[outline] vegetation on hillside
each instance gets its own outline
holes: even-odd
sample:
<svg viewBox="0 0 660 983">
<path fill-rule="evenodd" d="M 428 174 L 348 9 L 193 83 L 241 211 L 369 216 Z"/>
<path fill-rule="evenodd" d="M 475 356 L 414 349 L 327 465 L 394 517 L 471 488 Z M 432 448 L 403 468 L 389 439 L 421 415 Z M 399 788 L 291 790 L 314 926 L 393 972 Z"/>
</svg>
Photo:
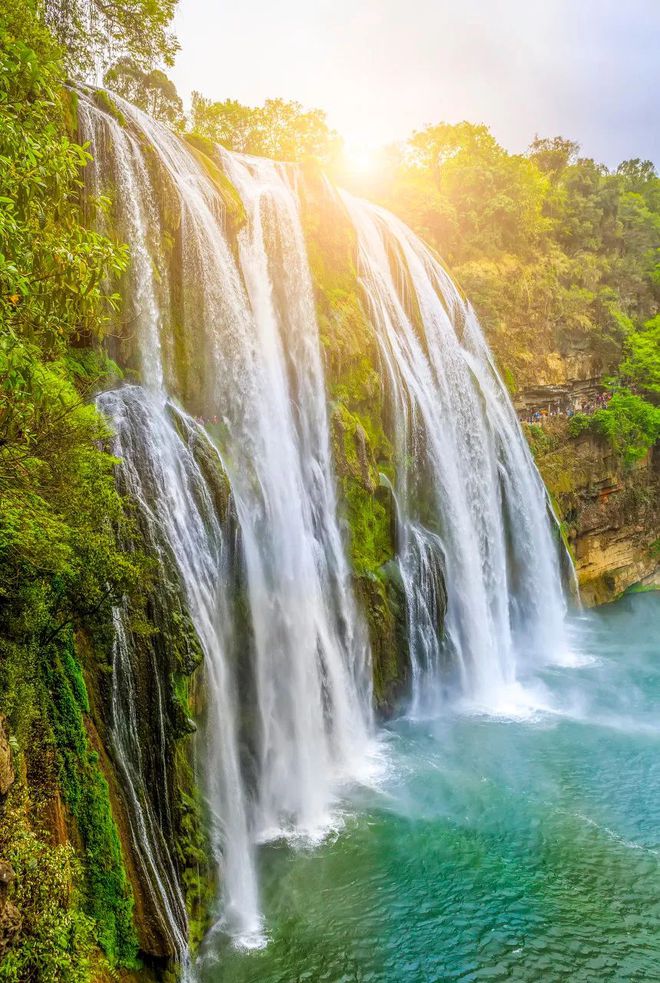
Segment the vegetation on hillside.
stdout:
<svg viewBox="0 0 660 983">
<path fill-rule="evenodd" d="M 604 409 L 574 425 L 573 433 L 589 428 L 606 438 L 628 463 L 647 451 L 659 437 L 660 413 L 653 401 L 660 371 L 658 312 L 660 308 L 660 180 L 650 161 L 626 160 L 613 174 L 593 160 L 579 156 L 579 145 L 561 138 L 535 140 L 525 155 L 508 154 L 484 126 L 439 124 L 415 134 L 405 145 L 391 150 L 381 168 L 373 193 L 399 214 L 442 255 L 477 309 L 510 388 L 537 384 L 553 354 L 587 353 L 595 373 L 616 395 Z"/>
<path fill-rule="evenodd" d="M 89 720 L 88 678 L 76 641 L 81 632 L 103 638 L 113 602 L 136 591 L 145 578 L 140 557 L 118 549 L 116 532 L 127 520 L 113 480 L 114 459 L 102 449 L 110 430 L 89 399 L 116 369 L 103 353 L 102 340 L 119 298 L 106 292 L 104 285 L 126 267 L 128 251 L 82 223 L 81 175 L 90 155 L 68 135 L 76 99 L 65 89 L 65 56 L 42 19 L 40 5 L 29 0 L 18 6 L 3 0 L 0 4 L 0 423 L 0 700 L 8 781 L 1 803 L 0 852 L 15 874 L 9 899 L 21 916 L 1 945 L 11 947 L 0 971 L 1 980 L 85 980 L 98 975 L 104 965 L 133 966 L 137 952 L 131 890 L 126 874 L 108 788 Z M 90 205 L 104 210 L 103 199 Z"/>
<path fill-rule="evenodd" d="M 594 375 L 617 396 L 593 416 L 576 421 L 571 431 L 576 435 L 587 429 L 607 440 L 625 464 L 635 460 L 657 442 L 660 417 L 656 407 L 660 374 L 659 319 L 660 301 L 660 180 L 652 163 L 636 159 L 622 162 L 615 172 L 580 154 L 579 145 L 561 137 L 535 139 L 526 154 L 508 154 L 484 125 L 440 123 L 413 134 L 407 142 L 384 150 L 373 171 L 361 179 L 351 174 L 342 157 L 342 143 L 319 110 L 306 111 L 297 103 L 274 99 L 255 109 L 231 100 L 213 102 L 194 92 L 189 124 L 194 133 L 234 150 L 297 162 L 316 161 L 338 180 L 352 182 L 358 191 L 388 206 L 440 253 L 477 309 L 510 389 L 538 384 L 539 375 L 550 375 L 558 354 L 587 353 Z"/>
</svg>

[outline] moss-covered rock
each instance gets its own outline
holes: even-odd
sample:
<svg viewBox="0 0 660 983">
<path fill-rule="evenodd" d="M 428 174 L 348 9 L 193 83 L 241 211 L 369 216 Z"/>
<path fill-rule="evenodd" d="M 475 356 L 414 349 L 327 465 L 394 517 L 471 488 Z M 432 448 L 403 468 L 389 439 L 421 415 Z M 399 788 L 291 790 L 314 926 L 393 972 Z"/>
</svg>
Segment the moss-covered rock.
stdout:
<svg viewBox="0 0 660 983">
<path fill-rule="evenodd" d="M 247 215 L 238 191 L 222 169 L 221 161 L 215 144 L 206 138 L 194 133 L 187 133 L 184 138 L 220 196 L 225 208 L 230 228 L 235 234 L 247 223 Z"/>
<path fill-rule="evenodd" d="M 127 122 L 126 118 L 110 94 L 106 90 L 100 89 L 94 89 L 92 92 L 92 97 L 96 105 L 103 111 L 107 113 L 112 117 L 123 127 L 127 127 Z"/>
<path fill-rule="evenodd" d="M 342 204 L 316 170 L 307 169 L 301 182 L 302 215 L 308 254 L 314 284 L 319 328 L 325 359 L 327 385 L 331 404 L 332 449 L 339 487 L 339 510 L 347 531 L 348 549 L 354 574 L 356 593 L 369 629 L 373 666 L 374 698 L 380 712 L 388 712 L 407 683 L 408 661 L 405 633 L 405 606 L 396 572 L 396 516 L 391 484 L 394 478 L 394 461 L 378 342 L 365 311 L 357 275 L 357 242 L 355 232 Z"/>
</svg>

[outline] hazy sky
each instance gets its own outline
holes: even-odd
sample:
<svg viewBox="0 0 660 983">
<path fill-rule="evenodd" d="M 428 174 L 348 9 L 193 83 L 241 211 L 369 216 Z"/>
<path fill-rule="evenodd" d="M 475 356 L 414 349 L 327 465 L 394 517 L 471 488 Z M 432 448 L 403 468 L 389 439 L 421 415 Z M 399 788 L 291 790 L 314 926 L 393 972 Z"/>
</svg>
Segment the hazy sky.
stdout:
<svg viewBox="0 0 660 983">
<path fill-rule="evenodd" d="M 326 110 L 330 123 L 353 144 L 378 145 L 407 135 L 414 129 L 440 120 L 486 122 L 505 147 L 522 151 L 536 134 L 565 136 L 580 141 L 584 152 L 611 166 L 628 157 L 650 158 L 660 165 L 660 0 L 351 0 L 180 0 L 175 26 L 182 48 L 172 75 L 186 101 L 193 88 L 214 99 L 234 98 L 252 105 L 276 95 Z"/>
</svg>

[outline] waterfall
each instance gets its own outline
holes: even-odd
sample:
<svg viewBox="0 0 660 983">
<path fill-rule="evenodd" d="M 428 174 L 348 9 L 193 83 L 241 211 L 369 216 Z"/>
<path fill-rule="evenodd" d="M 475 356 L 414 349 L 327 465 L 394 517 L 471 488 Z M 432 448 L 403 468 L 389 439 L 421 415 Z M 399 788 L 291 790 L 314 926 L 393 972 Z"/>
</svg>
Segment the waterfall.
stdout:
<svg viewBox="0 0 660 983">
<path fill-rule="evenodd" d="M 261 724 L 259 811 L 260 834 L 265 837 L 281 833 L 283 819 L 312 836 L 325 825 L 332 784 L 364 754 L 370 693 L 365 635 L 353 603 L 347 566 L 338 529 L 324 385 L 313 294 L 295 196 L 282 164 L 227 155 L 227 168 L 248 210 L 248 225 L 239 236 L 240 261 L 254 315 L 255 373 L 260 382 L 256 403 L 240 422 L 230 475 L 240 517 L 249 577 Z M 257 483 L 249 480 L 252 468 L 257 469 Z"/>
<path fill-rule="evenodd" d="M 221 927 L 246 944 L 259 944 L 261 927 L 254 850 L 256 843 L 283 835 L 317 838 L 327 829 L 338 786 L 361 772 L 371 727 L 369 652 L 365 629 L 355 604 L 337 516 L 324 383 L 313 295 L 292 175 L 282 165 L 227 155 L 225 165 L 239 190 L 248 216 L 235 257 L 225 232 L 223 199 L 205 169 L 182 140 L 123 100 L 112 97 L 124 118 L 121 122 L 81 97 L 83 135 L 95 148 L 91 189 L 115 184 L 116 231 L 131 241 L 133 261 L 128 282 L 143 387 L 126 387 L 101 397 L 100 405 L 113 422 L 124 481 L 131 497 L 159 529 L 154 539 L 172 560 L 204 655 L 208 710 L 202 749 L 206 793 L 216 823 L 223 893 Z M 181 370 L 175 355 L 177 330 L 195 339 L 195 347 L 203 353 L 189 398 L 206 421 L 229 482 L 239 530 L 241 565 L 249 612 L 248 638 L 241 639 L 240 680 L 237 673 L 223 531 L 209 508 L 209 493 L 185 442 L 173 425 L 167 399 L 182 395 Z M 172 313 L 174 286 L 159 255 L 159 197 L 176 216 L 181 281 L 176 316 Z M 253 718 L 249 746 L 241 748 L 240 705 Z M 123 687 L 122 697 L 130 731 L 131 687 Z M 180 411 L 188 429 L 195 422 Z"/>
<path fill-rule="evenodd" d="M 546 493 L 503 383 L 496 370 L 475 315 L 434 255 L 402 222 L 383 209 L 341 193 L 358 236 L 359 273 L 386 368 L 396 423 L 397 483 L 395 490 L 399 517 L 399 561 L 407 599 L 408 631 L 413 672 L 413 713 L 436 710 L 442 680 L 452 680 L 459 691 L 482 705 L 497 706 L 521 669 L 554 658 L 562 646 L 564 607 L 557 546 L 547 508 Z"/>
<path fill-rule="evenodd" d="M 318 839 L 328 828 L 341 786 L 362 776 L 373 728 L 370 654 L 365 626 L 353 596 L 352 578 L 340 530 L 319 330 L 293 167 L 212 148 L 213 161 L 115 95 L 115 116 L 83 92 L 78 109 L 83 138 L 91 142 L 95 158 L 85 175 L 89 197 L 113 191 L 112 231 L 131 245 L 131 267 L 121 287 L 127 302 L 119 355 L 141 380 L 99 396 L 99 405 L 114 426 L 119 485 L 137 507 L 142 536 L 163 581 L 180 598 L 203 654 L 204 704 L 197 744 L 222 892 L 217 927 L 244 945 L 260 945 L 264 938 L 257 870 L 257 844 L 279 837 Z M 562 642 L 564 608 L 556 541 L 543 485 L 474 313 L 431 252 L 394 215 L 341 192 L 357 234 L 360 283 L 380 350 L 396 459 L 397 556 L 406 606 L 413 714 L 436 712 L 445 690 L 487 706 L 498 706 L 524 670 L 555 655 Z M 169 924 L 178 955 L 185 958 L 186 911 L 176 862 L 166 841 L 168 795 L 148 786 L 155 773 L 167 777 L 167 763 L 146 761 L 139 739 L 139 659 L 125 606 L 115 610 L 112 710 L 112 744 L 122 772 L 136 853 L 163 921 Z M 165 758 L 161 668 L 152 652 L 150 697 L 161 723 L 156 743 Z M 222 181 L 229 179 L 243 206 L 240 221 L 229 216 Z M 228 485 L 232 507 L 218 510 L 218 474 Z"/>
<path fill-rule="evenodd" d="M 213 492 L 191 449 L 192 437 L 208 442 L 194 421 L 139 387 L 130 386 L 101 395 L 99 405 L 111 420 L 115 433 L 114 452 L 121 460 L 120 473 L 123 487 L 140 509 L 146 543 L 159 559 L 160 578 L 167 582 L 170 567 L 175 568 L 184 593 L 186 606 L 203 651 L 205 681 L 211 692 L 207 713 L 208 752 L 205 759 L 210 802 L 215 809 L 226 847 L 223 867 L 226 911 L 243 933 L 258 933 L 260 926 L 253 850 L 249 835 L 245 786 L 241 774 L 238 740 L 236 680 L 232 668 L 235 640 L 232 633 L 228 536 L 216 512 Z M 139 749 L 131 745 L 131 735 L 137 731 L 131 717 L 135 713 L 130 686 L 122 686 L 112 700 L 127 736 L 117 744 L 125 761 L 127 751 L 132 752 L 125 766 L 130 773 L 145 781 L 139 767 Z M 125 645 L 119 645 L 121 667 L 131 660 Z M 148 859 L 151 850 L 152 836 L 144 836 L 142 846 Z M 132 794 L 141 799 L 145 794 L 131 782 Z M 131 672 L 123 672 L 114 676 L 118 684 Z M 120 622 L 118 639 L 126 633 Z M 153 666 L 154 676 L 158 680 L 159 666 Z M 165 904 L 171 891 L 163 890 Z"/>
</svg>

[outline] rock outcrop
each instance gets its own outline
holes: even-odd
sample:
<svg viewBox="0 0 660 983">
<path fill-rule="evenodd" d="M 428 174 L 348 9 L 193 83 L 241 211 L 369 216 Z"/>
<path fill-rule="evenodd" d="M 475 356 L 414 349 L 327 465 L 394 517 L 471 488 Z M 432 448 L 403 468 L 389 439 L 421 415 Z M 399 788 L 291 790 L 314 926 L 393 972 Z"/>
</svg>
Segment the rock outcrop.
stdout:
<svg viewBox="0 0 660 983">
<path fill-rule="evenodd" d="M 564 416 L 546 419 L 540 426 L 527 426 L 526 430 L 540 470 L 551 495 L 574 559 L 583 602 L 589 606 L 609 602 L 634 585 L 660 585 L 660 454 L 657 449 L 628 469 L 619 461 L 605 442 L 586 435 L 574 440 L 568 436 L 568 421 Z"/>
</svg>

